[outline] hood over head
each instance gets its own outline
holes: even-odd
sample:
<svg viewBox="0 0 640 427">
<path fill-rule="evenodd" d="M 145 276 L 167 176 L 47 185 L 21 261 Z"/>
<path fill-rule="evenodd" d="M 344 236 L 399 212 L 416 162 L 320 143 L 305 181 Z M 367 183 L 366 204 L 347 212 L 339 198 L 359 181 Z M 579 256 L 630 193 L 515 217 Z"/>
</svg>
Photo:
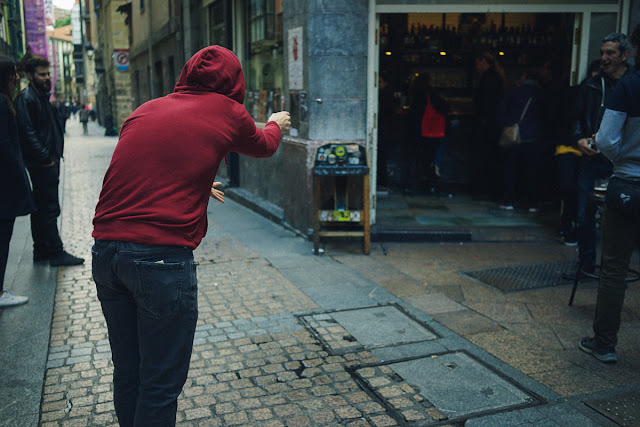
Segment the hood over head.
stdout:
<svg viewBox="0 0 640 427">
<path fill-rule="evenodd" d="M 224 95 L 240 103 L 244 103 L 245 93 L 245 86 L 244 77 L 241 65 L 234 53 L 223 47 L 215 45 L 204 48 L 197 52 L 184 66 L 173 92 L 196 91 L 212 92 Z"/>
</svg>

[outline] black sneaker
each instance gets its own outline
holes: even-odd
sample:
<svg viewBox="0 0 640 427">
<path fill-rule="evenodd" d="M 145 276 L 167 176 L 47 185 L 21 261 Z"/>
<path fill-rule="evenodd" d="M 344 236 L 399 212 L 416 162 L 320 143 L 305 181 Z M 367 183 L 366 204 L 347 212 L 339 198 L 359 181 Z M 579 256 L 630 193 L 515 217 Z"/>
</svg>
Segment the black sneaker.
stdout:
<svg viewBox="0 0 640 427">
<path fill-rule="evenodd" d="M 594 356 L 597 359 L 604 363 L 611 364 L 617 362 L 617 356 L 616 352 L 615 347 L 609 347 L 599 346 L 596 342 L 595 338 L 584 337 L 579 343 L 579 348 L 583 351 Z"/>
<path fill-rule="evenodd" d="M 63 251 L 60 255 L 50 260 L 50 266 L 69 266 L 80 265 L 84 263 L 84 259 L 82 258 L 76 257 L 70 254 L 65 251 Z"/>
</svg>

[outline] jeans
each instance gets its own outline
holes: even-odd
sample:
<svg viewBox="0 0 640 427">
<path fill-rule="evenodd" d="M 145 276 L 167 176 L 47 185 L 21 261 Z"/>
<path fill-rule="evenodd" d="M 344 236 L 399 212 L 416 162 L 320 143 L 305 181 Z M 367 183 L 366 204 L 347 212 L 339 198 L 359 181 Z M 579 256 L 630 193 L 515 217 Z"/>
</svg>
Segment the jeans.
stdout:
<svg viewBox="0 0 640 427">
<path fill-rule="evenodd" d="M 15 221 L 15 217 L 11 219 L 0 219 L 0 293 L 3 292 L 3 287 L 7 264 L 9 251 L 10 242 L 13 231 Z"/>
<path fill-rule="evenodd" d="M 30 215 L 32 236 L 34 243 L 34 256 L 40 257 L 44 259 L 51 259 L 62 253 L 63 249 L 63 244 L 60 238 L 57 223 L 57 219 L 60 214 L 59 196 L 58 192 L 60 168 L 58 160 L 52 167 L 29 167 L 29 173 L 33 187 L 33 194 L 37 210 Z"/>
<path fill-rule="evenodd" d="M 595 334 L 596 341 L 599 345 L 615 347 L 617 343 L 617 335 L 621 321 L 621 313 L 627 285 L 625 280 L 633 251 L 636 243 L 640 241 L 640 219 L 625 216 L 613 209 L 605 208 L 602 223 L 602 256 L 600 280 L 598 290 L 595 319 L 593 327 Z"/>
<path fill-rule="evenodd" d="M 596 207 L 592 201 L 595 180 L 609 178 L 612 173 L 612 164 L 608 162 L 603 162 L 587 158 L 582 158 L 580 164 L 580 169 L 578 173 L 577 222 L 578 220 L 578 240 L 579 258 L 581 265 L 589 267 L 595 265 L 596 251 L 596 224 L 595 219 Z"/>
<path fill-rule="evenodd" d="M 521 169 L 524 173 L 525 185 L 529 207 L 533 208 L 537 207 L 538 199 L 538 169 L 541 164 L 541 149 L 539 145 L 537 142 L 523 143 L 503 149 L 504 158 L 503 193 L 505 204 L 513 204 L 516 200 L 516 185 Z"/>
<path fill-rule="evenodd" d="M 92 272 L 107 325 L 113 360 L 114 405 L 120 426 L 174 426 L 176 421 L 177 399 L 187 378 L 198 312 L 196 267 L 191 250 L 183 247 L 169 246 L 151 246 L 129 242 L 97 240 L 92 249 Z"/>
</svg>

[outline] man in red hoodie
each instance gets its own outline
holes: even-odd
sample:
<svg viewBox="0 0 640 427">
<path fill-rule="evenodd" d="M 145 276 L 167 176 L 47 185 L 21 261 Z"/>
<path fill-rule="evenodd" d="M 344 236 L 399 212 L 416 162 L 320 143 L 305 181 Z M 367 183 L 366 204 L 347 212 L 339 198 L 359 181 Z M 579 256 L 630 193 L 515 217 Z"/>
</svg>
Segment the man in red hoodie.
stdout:
<svg viewBox="0 0 640 427">
<path fill-rule="evenodd" d="M 259 130 L 243 106 L 245 87 L 241 64 L 232 52 L 217 45 L 199 50 L 186 64 L 172 94 L 147 102 L 134 111 L 122 126 L 120 137 L 104 180 L 94 220 L 93 276 L 108 328 L 114 366 L 114 406 L 121 426 L 145 425 L 166 426 L 175 424 L 177 400 L 187 376 L 198 312 L 196 268 L 192 253 L 206 234 L 209 195 L 224 203 L 223 193 L 215 188 L 220 184 L 213 183 L 221 160 L 231 151 L 253 157 L 269 157 L 276 152 L 283 132 L 290 127 L 289 112 L 273 113 L 263 130 Z"/>
</svg>

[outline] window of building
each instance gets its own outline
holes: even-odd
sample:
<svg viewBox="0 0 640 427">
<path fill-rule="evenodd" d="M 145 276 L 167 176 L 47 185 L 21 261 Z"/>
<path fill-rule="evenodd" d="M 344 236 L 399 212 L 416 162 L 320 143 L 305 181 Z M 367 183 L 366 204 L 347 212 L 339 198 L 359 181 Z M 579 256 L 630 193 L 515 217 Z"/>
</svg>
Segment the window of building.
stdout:
<svg viewBox="0 0 640 427">
<path fill-rule="evenodd" d="M 218 45 L 226 47 L 230 47 L 227 38 L 226 20 L 225 1 L 221 0 L 217 0 L 209 6 L 210 37 L 210 45 Z"/>
<path fill-rule="evenodd" d="M 169 85 L 168 92 L 171 93 L 173 92 L 176 82 L 177 84 L 175 77 L 175 63 L 174 56 L 170 56 L 168 59 L 168 83 Z"/>
<path fill-rule="evenodd" d="M 245 75 L 247 90 L 245 105 L 255 121 L 265 122 L 271 113 L 281 109 L 281 97 L 284 84 L 284 59 L 282 33 L 282 0 L 249 0 L 248 21 L 248 40 L 249 44 L 248 57 L 245 66 Z"/>
<path fill-rule="evenodd" d="M 152 98 L 152 89 L 151 82 L 152 84 L 151 73 L 151 67 L 147 65 L 146 70 L 147 74 L 146 78 L 147 84 L 147 94 L 146 99 L 149 100 Z"/>
<path fill-rule="evenodd" d="M 141 103 L 141 99 L 140 84 L 140 74 L 139 70 L 135 70 L 134 74 L 134 78 L 136 94 L 136 104 L 138 107 Z"/>
<path fill-rule="evenodd" d="M 155 85 L 154 92 L 156 97 L 163 96 L 164 92 L 163 76 L 163 72 L 162 61 L 157 61 L 154 67 L 155 75 L 154 73 Z"/>
<path fill-rule="evenodd" d="M 145 7 L 145 0 L 140 0 L 140 12 L 142 13 L 144 11 Z"/>
</svg>

